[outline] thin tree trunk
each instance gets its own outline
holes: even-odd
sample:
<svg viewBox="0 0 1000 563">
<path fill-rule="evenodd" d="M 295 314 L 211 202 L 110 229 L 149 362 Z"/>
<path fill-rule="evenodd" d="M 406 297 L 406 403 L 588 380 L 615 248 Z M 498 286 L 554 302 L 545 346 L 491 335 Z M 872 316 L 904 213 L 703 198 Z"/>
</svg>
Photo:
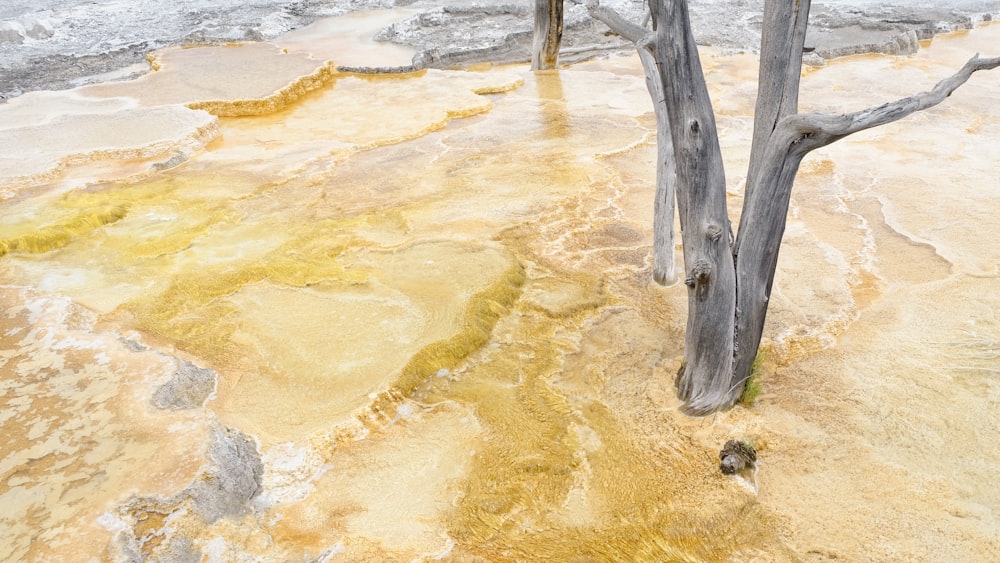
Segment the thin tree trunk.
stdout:
<svg viewBox="0 0 1000 563">
<path fill-rule="evenodd" d="M 762 36 L 758 77 L 758 91 L 754 116 L 754 127 L 751 148 L 750 161 L 744 197 L 750 197 L 757 181 L 757 174 L 768 140 L 781 118 L 797 113 L 803 49 L 811 0 L 799 0 L 795 2 L 766 2 L 764 7 Z"/>
<path fill-rule="evenodd" d="M 614 32 L 635 45 L 645 73 L 646 85 L 653 103 L 657 126 L 657 148 L 656 193 L 654 203 L 654 214 L 653 277 L 656 282 L 666 286 L 673 285 L 678 279 L 675 262 L 675 249 L 674 212 L 677 205 L 675 192 L 676 174 L 674 163 L 673 147 L 666 107 L 661 101 L 665 99 L 662 76 L 656 63 L 654 51 L 655 35 L 647 30 L 626 20 L 614 11 L 599 5 L 598 0 L 589 0 L 586 6 L 592 17 L 604 23 Z"/>
<path fill-rule="evenodd" d="M 811 0 L 788 2 L 768 0 L 765 4 L 753 135 L 748 172 L 744 192 L 744 202 L 735 246 L 737 278 L 737 313 L 734 352 L 734 383 L 731 387 L 729 403 L 735 402 L 741 395 L 758 350 L 775 270 L 778 250 L 785 223 L 791 188 L 801 159 L 789 161 L 780 155 L 767 154 L 776 127 L 783 118 L 797 113 L 803 49 Z M 739 257 L 742 248 L 752 249 L 751 256 Z"/>
<path fill-rule="evenodd" d="M 532 70 L 547 70 L 556 68 L 563 30 L 563 0 L 535 0 L 535 10 L 533 35 Z"/>
<path fill-rule="evenodd" d="M 653 279 L 661 285 L 670 286 L 678 281 L 675 263 L 675 241 L 674 222 L 676 203 L 676 174 L 673 143 L 665 105 L 661 103 L 654 103 L 654 109 L 657 125 L 657 163 L 653 229 L 654 233 L 653 260 Z M 663 81 L 656 64 L 650 42 L 638 48 L 639 57 L 645 71 L 647 87 L 653 100 L 661 100 L 665 98 L 663 90 Z"/>
</svg>

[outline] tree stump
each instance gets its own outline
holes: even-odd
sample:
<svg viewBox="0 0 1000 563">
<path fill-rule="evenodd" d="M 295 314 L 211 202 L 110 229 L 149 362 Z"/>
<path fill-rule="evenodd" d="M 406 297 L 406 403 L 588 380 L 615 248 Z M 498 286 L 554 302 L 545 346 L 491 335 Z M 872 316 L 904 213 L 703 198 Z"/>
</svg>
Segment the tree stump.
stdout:
<svg viewBox="0 0 1000 563">
<path fill-rule="evenodd" d="M 729 475 L 733 475 L 742 471 L 754 469 L 757 458 L 755 449 L 749 443 L 736 440 L 728 440 L 720 452 L 720 469 L 723 474 Z"/>
</svg>

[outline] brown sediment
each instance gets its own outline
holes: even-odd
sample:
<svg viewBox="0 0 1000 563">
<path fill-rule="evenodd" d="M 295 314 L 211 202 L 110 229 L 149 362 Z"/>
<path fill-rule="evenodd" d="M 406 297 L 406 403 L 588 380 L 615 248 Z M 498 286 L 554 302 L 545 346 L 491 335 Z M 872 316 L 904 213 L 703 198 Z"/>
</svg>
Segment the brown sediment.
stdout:
<svg viewBox="0 0 1000 563">
<path fill-rule="evenodd" d="M 280 110 L 309 92 L 326 87 L 339 75 L 331 61 L 317 61 L 303 55 L 288 55 L 272 45 L 255 44 L 191 49 L 170 49 L 148 55 L 155 72 L 132 81 L 81 87 L 64 94 L 59 103 L 65 113 L 53 120 L 43 115 L 37 123 L 31 121 L 3 130 L 11 147 L 29 147 L 33 150 L 22 157 L 16 153 L 6 155 L 18 173 L 0 168 L 0 187 L 13 191 L 59 179 L 70 169 L 100 161 L 136 161 L 133 171 L 111 178 L 118 181 L 136 181 L 175 164 L 151 163 L 153 159 L 184 161 L 193 153 L 201 150 L 220 135 L 216 120 L 199 113 L 190 113 L 176 106 L 226 117 L 266 115 Z M 32 97 L 54 96 L 44 93 L 27 96 L 3 108 L 16 121 L 23 106 L 30 116 Z M 106 108 L 106 102 L 129 99 L 133 102 L 117 110 Z M 98 174 L 96 178 L 77 172 L 86 183 L 107 179 Z M 59 130 L 53 141 L 52 130 Z M 135 102 L 146 107 L 134 108 Z"/>
<path fill-rule="evenodd" d="M 215 112 L 222 116 L 263 115 L 284 107 L 309 91 L 323 87 L 335 79 L 337 72 L 332 61 L 318 60 L 302 54 L 289 54 L 271 43 L 248 43 L 222 46 L 184 48 L 174 47 L 151 53 L 149 57 L 156 71 L 131 81 L 85 86 L 75 90 L 86 97 L 101 98 L 121 96 L 133 98 L 144 106 L 179 104 Z"/>
<path fill-rule="evenodd" d="M 0 548 L 0 558 L 11 559 L 85 561 L 103 553 L 114 533 L 97 522 L 124 491 L 140 490 L 153 494 L 169 494 L 196 472 L 205 435 L 197 413 L 164 412 L 140 407 L 148 401 L 155 382 L 166 376 L 173 362 L 152 351 L 133 351 L 121 343 L 115 334 L 94 331 L 94 315 L 62 298 L 51 298 L 32 291 L 7 288 L 0 290 L 0 313 L 4 329 L 0 334 L 0 379 L 4 388 L 0 426 L 5 439 L 0 448 L 0 500 L 5 508 L 0 520 L 6 540 Z M 164 449 L 172 454 L 161 456 Z"/>
<path fill-rule="evenodd" d="M 562 258 L 545 257 L 544 252 L 558 233 L 527 225 L 506 231 L 501 237 L 529 267 L 522 298 L 513 312 L 497 324 L 491 342 L 452 377 L 433 378 L 415 396 L 422 405 L 453 401 L 472 407 L 485 435 L 476 446 L 471 467 L 459 486 L 460 500 L 447 519 L 449 537 L 456 539 L 455 555 L 507 562 L 537 558 L 568 559 L 578 557 L 609 561 L 654 560 L 700 561 L 720 559 L 720 544 L 732 545 L 735 553 L 771 553 L 774 560 L 791 560 L 782 549 L 775 549 L 779 527 L 773 515 L 761 509 L 751 497 L 731 497 L 720 490 L 710 461 L 701 469 L 687 461 L 691 445 L 673 444 L 673 455 L 651 454 L 648 434 L 634 432 L 637 421 L 629 418 L 649 408 L 642 389 L 650 359 L 641 355 L 629 359 L 613 344 L 620 341 L 644 350 L 657 331 L 630 305 L 612 303 L 621 299 L 617 289 L 627 283 L 616 270 L 611 288 L 594 291 L 596 278 L 587 274 L 583 265 L 567 266 Z M 662 433 L 678 432 L 684 417 L 675 411 L 657 417 Z M 620 411 L 612 411 L 613 395 L 628 387 L 638 403 Z M 675 501 L 681 494 L 712 498 L 709 508 L 695 509 Z M 560 217 L 572 223 L 594 210 L 587 203 Z M 602 239 L 582 231 L 580 244 L 599 249 Z M 541 295 L 562 305 L 555 311 L 536 302 Z M 654 305 L 657 290 L 649 287 L 642 291 Z"/>
</svg>

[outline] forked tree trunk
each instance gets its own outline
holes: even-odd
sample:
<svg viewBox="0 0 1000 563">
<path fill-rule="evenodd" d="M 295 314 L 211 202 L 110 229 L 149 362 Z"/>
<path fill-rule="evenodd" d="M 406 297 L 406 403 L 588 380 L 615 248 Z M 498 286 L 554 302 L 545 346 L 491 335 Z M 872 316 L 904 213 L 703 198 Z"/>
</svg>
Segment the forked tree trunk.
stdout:
<svg viewBox="0 0 1000 563">
<path fill-rule="evenodd" d="M 649 86 L 656 110 L 660 147 L 673 155 L 674 170 L 667 165 L 670 158 L 660 154 L 655 222 L 673 221 L 672 212 L 663 213 L 660 190 L 660 175 L 675 181 L 680 216 L 689 307 L 684 362 L 675 383 L 687 413 L 701 416 L 730 406 L 740 397 L 759 347 L 794 180 L 801 160 L 807 153 L 861 130 L 896 121 L 914 112 L 936 105 L 967 81 L 973 72 L 1000 67 L 1000 58 L 984 59 L 973 57 L 958 73 L 940 82 L 934 90 L 847 115 L 797 115 L 797 108 L 802 52 L 810 1 L 765 0 L 761 61 L 753 140 L 738 237 L 733 244 L 726 206 L 724 172 L 714 118 L 688 16 L 687 0 L 649 0 L 654 31 L 651 36 L 591 0 L 587 9 L 617 33 L 635 42 L 649 82 L 654 75 L 662 84 Z M 654 255 L 658 256 L 666 239 L 656 235 Z M 653 231 L 661 233 L 665 225 L 658 224 Z M 661 142 L 669 136 L 673 146 Z"/>
<path fill-rule="evenodd" d="M 547 70 L 554 69 L 557 64 L 563 29 L 563 0 L 535 0 L 535 5 L 532 57 L 532 70 Z"/>
</svg>

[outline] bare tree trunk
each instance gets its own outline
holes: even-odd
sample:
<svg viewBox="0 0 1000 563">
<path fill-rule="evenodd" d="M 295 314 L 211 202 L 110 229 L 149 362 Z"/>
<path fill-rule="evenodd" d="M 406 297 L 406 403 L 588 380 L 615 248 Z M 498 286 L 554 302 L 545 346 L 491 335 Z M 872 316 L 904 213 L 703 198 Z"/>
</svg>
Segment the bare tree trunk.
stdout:
<svg viewBox="0 0 1000 563">
<path fill-rule="evenodd" d="M 636 44 L 656 113 L 658 152 L 657 190 L 654 208 L 654 280 L 669 283 L 673 269 L 673 203 L 675 189 L 680 219 L 684 252 L 685 283 L 688 287 L 689 312 L 686 330 L 685 359 L 676 382 L 679 397 L 685 402 L 685 411 L 694 414 L 707 414 L 727 400 L 731 392 L 736 285 L 731 242 L 731 227 L 726 206 L 724 172 L 714 115 L 689 22 L 686 1 L 653 2 L 650 7 L 654 29 L 652 33 L 625 20 L 612 10 L 599 6 L 596 0 L 591 0 L 587 7 L 592 16 L 608 25 L 613 31 Z"/>
<path fill-rule="evenodd" d="M 661 285 L 670 286 L 678 281 L 675 263 L 674 221 L 676 204 L 676 173 L 672 137 L 665 105 L 654 102 L 654 109 L 657 125 L 657 155 L 656 188 L 654 204 L 654 214 L 653 279 Z M 663 81 L 652 53 L 652 44 L 647 42 L 637 49 L 645 71 L 647 87 L 653 100 L 661 100 L 666 97 L 663 91 Z"/>
<path fill-rule="evenodd" d="M 752 147 L 739 236 L 731 249 L 731 229 L 726 208 L 724 172 L 712 108 L 690 26 L 686 0 L 649 0 L 654 32 L 647 36 L 645 31 L 591 0 L 587 10 L 617 33 L 636 43 L 658 119 L 658 184 L 655 221 L 662 227 L 667 218 L 662 209 L 670 203 L 659 191 L 675 184 L 680 218 L 689 306 L 684 361 L 675 383 L 686 413 L 704 415 L 731 406 L 741 394 L 759 347 L 795 176 L 805 154 L 861 130 L 885 124 L 940 103 L 977 71 L 1000 67 L 1000 58 L 984 59 L 975 56 L 956 74 L 942 81 L 931 91 L 858 112 L 841 115 L 797 115 L 801 60 L 810 0 L 766 0 L 762 39 L 760 77 Z M 669 238 L 656 234 L 654 256 L 660 256 L 668 239 L 672 256 L 672 229 Z"/>
<path fill-rule="evenodd" d="M 676 172 L 674 164 L 673 145 L 666 108 L 660 101 L 665 99 L 662 77 L 654 55 L 655 35 L 642 27 L 632 24 L 613 11 L 599 5 L 598 0 L 589 0 L 587 8 L 592 17 L 606 24 L 614 32 L 635 45 L 645 73 L 646 85 L 653 103 L 657 126 L 657 150 L 656 193 L 654 203 L 654 214 L 653 277 L 656 282 L 666 286 L 673 285 L 678 279 L 675 263 L 674 211 L 677 203 L 675 194 Z"/>
<path fill-rule="evenodd" d="M 741 395 L 758 350 L 777 261 L 778 247 L 784 230 L 791 189 L 802 155 L 796 161 L 766 153 L 772 145 L 772 136 L 780 120 L 797 112 L 803 49 L 811 0 L 800 0 L 793 2 L 767 1 L 765 5 L 752 144 L 742 212 L 735 249 L 738 285 L 736 330 L 734 348 L 734 382 L 732 386 L 730 405 Z M 748 255 L 740 257 L 741 248 L 746 248 Z"/>
<path fill-rule="evenodd" d="M 959 72 L 937 84 L 933 90 L 862 111 L 838 116 L 817 114 L 797 115 L 794 108 L 782 114 L 769 134 L 757 162 L 751 161 L 749 170 L 757 172 L 753 178 L 748 178 L 747 188 L 736 246 L 736 274 L 738 280 L 733 402 L 737 399 L 750 373 L 761 339 L 792 189 L 797 171 L 803 157 L 812 151 L 862 130 L 896 121 L 913 113 L 938 104 L 970 78 L 972 72 L 1000 67 L 1000 58 L 980 59 L 977 54 Z M 801 37 L 800 42 L 788 56 L 801 64 Z M 809 0 L 800 0 L 807 10 Z M 793 79 L 798 89 L 798 76 Z"/>
<path fill-rule="evenodd" d="M 535 0 L 535 8 L 533 38 L 532 70 L 547 70 L 556 68 L 563 29 L 563 0 Z"/>
<path fill-rule="evenodd" d="M 767 142 L 780 119 L 797 112 L 802 55 L 811 0 L 800 0 L 796 2 L 767 2 L 764 7 L 763 28 L 767 31 L 762 33 L 758 79 L 758 92 L 754 116 L 754 127 L 747 184 L 745 195 L 752 194 L 753 186 L 756 182 L 756 176 Z"/>
<path fill-rule="evenodd" d="M 655 51 L 662 75 L 666 106 L 673 143 L 683 238 L 685 283 L 688 287 L 688 317 L 686 332 L 684 365 L 676 380 L 678 395 L 685 404 L 685 410 L 693 414 L 707 414 L 727 401 L 733 373 L 733 343 L 736 301 L 736 278 L 730 241 L 731 229 L 727 211 L 724 170 L 714 115 L 689 20 L 687 2 L 683 0 L 667 0 L 661 3 L 655 1 L 652 15 L 657 36 Z"/>
</svg>

